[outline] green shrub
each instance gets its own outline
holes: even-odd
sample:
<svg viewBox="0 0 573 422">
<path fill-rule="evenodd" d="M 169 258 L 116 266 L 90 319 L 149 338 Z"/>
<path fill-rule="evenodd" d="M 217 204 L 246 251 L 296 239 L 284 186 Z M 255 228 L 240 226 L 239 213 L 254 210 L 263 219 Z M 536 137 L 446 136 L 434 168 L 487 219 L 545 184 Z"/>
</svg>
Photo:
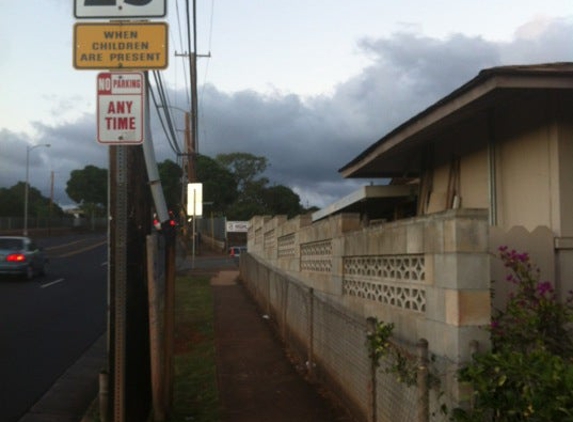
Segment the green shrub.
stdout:
<svg viewBox="0 0 573 422">
<path fill-rule="evenodd" d="M 509 296 L 505 309 L 494 312 L 490 328 L 492 347 L 490 351 L 474 355 L 471 363 L 459 372 L 460 381 L 467 382 L 473 387 L 474 397 L 472 410 L 454 409 L 453 419 L 457 421 L 492 421 L 501 422 L 534 421 L 573 421 L 573 337 L 571 331 L 573 316 L 572 295 L 563 303 L 557 301 L 553 285 L 547 281 L 540 281 L 538 268 L 533 266 L 527 253 L 519 253 L 506 247 L 499 247 L 500 257 L 510 272 L 505 281 L 515 284 L 515 291 Z"/>
</svg>

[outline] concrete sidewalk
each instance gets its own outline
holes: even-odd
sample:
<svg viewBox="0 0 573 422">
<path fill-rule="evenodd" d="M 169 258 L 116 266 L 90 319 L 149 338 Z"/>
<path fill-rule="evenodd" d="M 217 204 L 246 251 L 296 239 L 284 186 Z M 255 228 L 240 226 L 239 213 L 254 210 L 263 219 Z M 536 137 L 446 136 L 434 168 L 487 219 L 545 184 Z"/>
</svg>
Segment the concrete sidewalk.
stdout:
<svg viewBox="0 0 573 422">
<path fill-rule="evenodd" d="M 273 331 L 267 316 L 262 314 L 243 286 L 237 282 L 239 271 L 221 271 L 212 280 L 214 299 L 215 327 L 217 365 L 219 392 L 223 409 L 223 422 L 321 422 L 350 421 L 346 413 L 319 394 L 315 387 L 303 379 L 288 359 L 283 346 Z"/>
</svg>

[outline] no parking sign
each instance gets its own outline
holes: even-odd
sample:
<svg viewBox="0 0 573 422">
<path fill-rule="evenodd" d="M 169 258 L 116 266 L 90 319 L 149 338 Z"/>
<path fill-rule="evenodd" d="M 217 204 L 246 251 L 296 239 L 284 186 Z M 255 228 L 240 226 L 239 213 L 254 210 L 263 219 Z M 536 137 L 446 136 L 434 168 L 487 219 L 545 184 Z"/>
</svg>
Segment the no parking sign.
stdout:
<svg viewBox="0 0 573 422">
<path fill-rule="evenodd" d="M 144 109 L 144 100 L 145 84 L 143 72 L 103 72 L 98 74 L 97 81 L 98 100 L 97 107 L 98 124 L 97 129 L 97 139 L 99 143 L 115 145 L 137 145 L 143 143 Z"/>
</svg>

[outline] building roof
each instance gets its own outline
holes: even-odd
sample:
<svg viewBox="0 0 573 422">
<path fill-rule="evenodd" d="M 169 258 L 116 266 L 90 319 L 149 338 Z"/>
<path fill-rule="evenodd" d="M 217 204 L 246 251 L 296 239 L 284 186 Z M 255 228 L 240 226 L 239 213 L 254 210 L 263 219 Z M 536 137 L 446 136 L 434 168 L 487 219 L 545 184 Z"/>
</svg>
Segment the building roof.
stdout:
<svg viewBox="0 0 573 422">
<path fill-rule="evenodd" d="M 395 200 L 401 198 L 416 197 L 418 188 L 418 184 L 410 184 L 406 185 L 378 185 L 364 186 L 324 208 L 312 213 L 312 222 L 317 221 L 335 214 L 341 213 L 362 212 L 368 214 L 370 218 L 380 218 L 387 206 L 393 206 Z"/>
<path fill-rule="evenodd" d="M 529 65 L 503 66 L 481 70 L 477 76 L 448 95 L 393 130 L 373 144 L 338 171 L 345 177 L 365 178 L 380 177 L 415 177 L 419 175 L 421 155 L 419 146 L 430 140 L 439 131 L 474 114 L 510 100 L 524 91 L 539 90 L 573 90 L 573 62 L 563 62 Z"/>
</svg>

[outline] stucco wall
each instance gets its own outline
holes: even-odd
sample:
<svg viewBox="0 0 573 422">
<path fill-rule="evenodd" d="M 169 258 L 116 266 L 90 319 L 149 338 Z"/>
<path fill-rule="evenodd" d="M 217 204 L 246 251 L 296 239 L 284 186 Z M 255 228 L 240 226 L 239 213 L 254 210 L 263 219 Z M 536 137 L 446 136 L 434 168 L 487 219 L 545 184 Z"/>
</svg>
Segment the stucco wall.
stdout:
<svg viewBox="0 0 573 422">
<path fill-rule="evenodd" d="M 498 206 L 498 225 L 502 227 L 523 226 L 530 231 L 539 226 L 547 226 L 554 229 L 555 223 L 552 218 L 552 194 L 556 193 L 552 186 L 552 178 L 556 184 L 558 180 L 551 177 L 558 164 L 552 160 L 552 151 L 557 145 L 556 139 L 551 138 L 551 131 L 547 121 L 547 117 L 539 112 L 539 107 L 534 107 L 527 103 L 522 105 L 518 104 L 513 105 L 511 116 L 503 115 L 496 118 L 496 146 Z"/>
<path fill-rule="evenodd" d="M 436 138 L 436 144 L 431 148 L 433 165 L 430 178 L 422 179 L 431 185 L 431 194 L 429 204 L 425 209 L 426 215 L 453 207 L 451 191 L 448 201 L 448 190 L 453 191 L 460 197 L 459 206 L 463 208 L 489 208 L 495 202 L 497 219 L 494 225 L 507 229 L 516 226 L 522 226 L 530 231 L 540 226 L 547 226 L 558 236 L 573 236 L 573 133 L 573 100 L 560 96 L 539 93 L 530 95 L 527 101 L 499 105 L 488 113 L 481 113 L 453 126 Z M 490 194 L 490 176 L 495 182 L 495 201 Z M 489 144 L 494 150 L 493 167 L 490 171 Z M 459 172 L 454 163 L 459 158 Z"/>
<path fill-rule="evenodd" d="M 483 149 L 462 157 L 460 167 L 461 207 L 470 209 L 481 208 L 487 209 L 489 204 L 488 197 L 488 165 L 487 150 Z"/>
<path fill-rule="evenodd" d="M 556 113 L 556 126 L 553 130 L 555 131 L 559 141 L 558 147 L 556 153 L 559 164 L 559 171 L 557 175 L 559 182 L 559 204 L 560 236 L 573 237 L 573 137 L 573 98 L 566 98 L 561 100 L 563 104 L 557 109 L 561 111 Z"/>
</svg>

